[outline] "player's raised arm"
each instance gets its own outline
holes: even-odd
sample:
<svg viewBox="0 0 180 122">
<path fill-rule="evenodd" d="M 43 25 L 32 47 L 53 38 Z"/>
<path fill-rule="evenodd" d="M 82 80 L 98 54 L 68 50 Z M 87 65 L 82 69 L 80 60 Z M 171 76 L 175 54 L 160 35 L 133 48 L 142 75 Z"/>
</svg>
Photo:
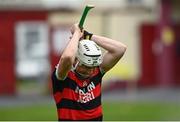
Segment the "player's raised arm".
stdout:
<svg viewBox="0 0 180 122">
<path fill-rule="evenodd" d="M 91 39 L 92 40 L 94 41 L 100 46 L 106 50 L 105 55 L 104 53 L 103 61 L 100 67 L 106 72 L 112 68 L 121 58 L 125 52 L 126 50 L 126 45 L 125 45 L 122 43 L 118 41 L 105 37 L 97 35 L 93 35 Z"/>
<path fill-rule="evenodd" d="M 67 74 L 67 73 L 71 68 L 74 62 L 76 55 L 76 51 L 77 53 L 79 39 L 81 38 L 82 34 L 82 33 L 79 27 L 78 28 L 78 24 L 76 24 L 72 26 L 71 29 L 72 37 L 71 37 L 69 42 L 62 54 L 60 60 L 59 59 L 59 64 L 57 68 L 57 75 L 59 80 L 61 80 L 65 78 Z"/>
</svg>

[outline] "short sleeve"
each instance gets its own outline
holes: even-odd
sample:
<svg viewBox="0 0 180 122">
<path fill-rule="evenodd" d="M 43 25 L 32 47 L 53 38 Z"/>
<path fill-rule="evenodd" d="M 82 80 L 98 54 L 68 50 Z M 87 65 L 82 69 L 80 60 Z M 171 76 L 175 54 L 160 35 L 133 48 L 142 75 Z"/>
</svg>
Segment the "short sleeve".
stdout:
<svg viewBox="0 0 180 122">
<path fill-rule="evenodd" d="M 63 81 L 65 80 L 59 80 L 56 75 L 56 67 L 53 72 L 51 77 L 52 81 L 53 93 L 57 92 L 58 91 L 62 91 L 63 87 Z"/>
</svg>

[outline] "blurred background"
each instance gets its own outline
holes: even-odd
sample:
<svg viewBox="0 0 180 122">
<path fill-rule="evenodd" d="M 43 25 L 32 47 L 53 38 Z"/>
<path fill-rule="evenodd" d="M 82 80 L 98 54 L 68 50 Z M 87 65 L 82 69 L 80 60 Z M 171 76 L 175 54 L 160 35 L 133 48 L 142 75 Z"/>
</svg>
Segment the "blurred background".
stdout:
<svg viewBox="0 0 180 122">
<path fill-rule="evenodd" d="M 96 34 L 106 36 L 122 42 L 128 46 L 127 51 L 123 57 L 114 68 L 107 73 L 103 79 L 103 96 L 104 120 L 148 120 L 154 121 L 173 120 L 180 120 L 180 29 L 180 4 L 179 0 L 92 0 L 0 0 L 0 91 L 0 120 L 57 120 L 56 107 L 52 96 L 51 81 L 51 74 L 55 66 L 58 62 L 62 52 L 69 40 L 70 32 L 69 30 L 72 24 L 79 22 L 81 15 L 86 4 L 94 4 L 96 7 L 90 11 L 85 22 L 85 29 Z"/>
</svg>

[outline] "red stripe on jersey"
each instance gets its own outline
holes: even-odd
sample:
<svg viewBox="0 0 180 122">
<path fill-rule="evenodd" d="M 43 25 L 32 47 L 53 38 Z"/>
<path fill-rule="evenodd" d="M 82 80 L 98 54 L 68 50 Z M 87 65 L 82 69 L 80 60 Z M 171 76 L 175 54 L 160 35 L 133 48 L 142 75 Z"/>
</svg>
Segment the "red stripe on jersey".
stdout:
<svg viewBox="0 0 180 122">
<path fill-rule="evenodd" d="M 61 101 L 62 97 L 62 93 L 61 92 L 57 92 L 54 94 L 54 98 L 57 104 L 58 103 Z"/>
<path fill-rule="evenodd" d="M 63 93 L 61 94 L 57 94 L 62 96 L 60 97 L 63 98 L 64 98 L 76 101 L 79 99 L 79 94 L 77 93 L 75 93 L 75 91 L 71 89 L 67 88 L 64 88 Z M 99 96 L 101 93 L 101 85 L 99 84 L 95 87 L 96 88 L 89 92 L 93 92 L 93 94 L 95 98 Z M 58 96 L 57 98 L 59 98 Z"/>
<path fill-rule="evenodd" d="M 70 120 L 86 120 L 96 118 L 100 116 L 102 116 L 102 107 L 100 106 L 94 109 L 84 111 L 80 110 L 64 109 L 58 109 L 58 117 L 59 119 Z"/>
<path fill-rule="evenodd" d="M 100 83 L 95 87 L 96 88 L 92 90 L 95 96 L 96 97 L 100 95 L 101 93 L 101 84 Z"/>
<path fill-rule="evenodd" d="M 78 98 L 78 94 L 74 92 L 76 91 L 73 90 L 68 88 L 64 88 L 62 96 L 63 98 L 73 100 L 77 100 Z"/>
</svg>

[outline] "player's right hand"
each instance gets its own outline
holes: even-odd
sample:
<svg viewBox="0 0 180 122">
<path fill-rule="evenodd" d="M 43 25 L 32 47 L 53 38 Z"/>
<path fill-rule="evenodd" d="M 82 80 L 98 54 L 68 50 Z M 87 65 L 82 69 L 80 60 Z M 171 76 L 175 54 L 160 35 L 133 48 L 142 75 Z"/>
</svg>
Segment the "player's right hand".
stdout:
<svg viewBox="0 0 180 122">
<path fill-rule="evenodd" d="M 77 23 L 73 25 L 72 26 L 70 30 L 72 35 L 73 35 L 75 31 L 80 32 L 78 33 L 82 33 L 80 28 L 79 27 Z"/>
<path fill-rule="evenodd" d="M 70 30 L 72 35 L 76 32 L 80 34 L 80 38 L 83 37 L 84 31 L 83 29 L 82 31 L 79 27 L 77 23 L 73 25 L 72 26 Z M 72 37 L 73 36 L 70 36 L 70 40 Z"/>
</svg>

